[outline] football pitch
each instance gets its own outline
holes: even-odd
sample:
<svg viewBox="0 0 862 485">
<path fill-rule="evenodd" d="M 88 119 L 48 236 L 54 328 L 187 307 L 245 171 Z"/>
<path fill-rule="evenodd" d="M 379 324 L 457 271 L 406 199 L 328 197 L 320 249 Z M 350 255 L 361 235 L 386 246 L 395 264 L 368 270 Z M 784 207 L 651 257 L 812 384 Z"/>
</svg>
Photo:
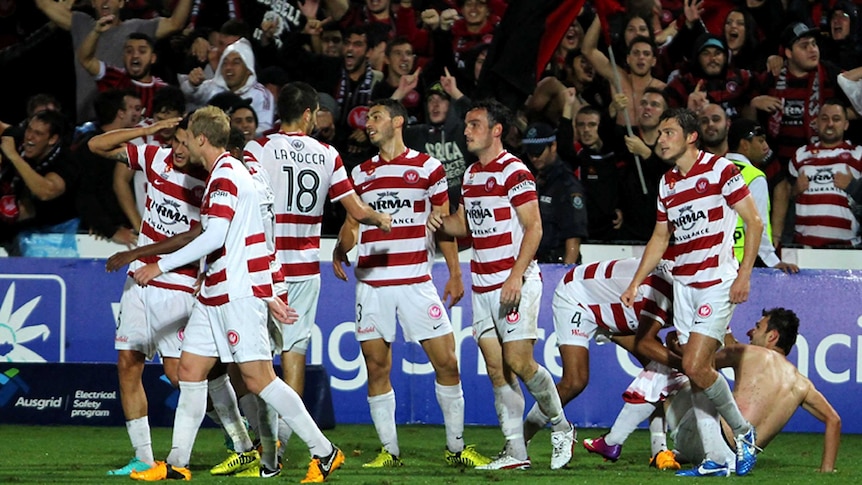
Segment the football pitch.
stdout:
<svg viewBox="0 0 862 485">
<path fill-rule="evenodd" d="M 612 463 L 587 453 L 579 442 L 569 469 L 554 471 L 549 470 L 550 454 L 549 430 L 538 434 L 529 448 L 534 468 L 524 471 L 482 471 L 449 467 L 443 463 L 444 433 L 442 426 L 418 425 L 399 425 L 399 438 L 404 464 L 403 468 L 376 470 L 363 469 L 361 465 L 375 457 L 379 447 L 373 425 L 341 425 L 324 433 L 343 449 L 347 458 L 344 466 L 329 478 L 328 484 L 476 484 L 499 483 L 528 484 L 614 484 L 695 483 L 719 480 L 715 478 L 696 479 L 675 477 L 672 472 L 663 472 L 649 468 L 649 433 L 640 429 L 628 439 L 619 462 Z M 106 470 L 124 465 L 133 455 L 124 427 L 85 427 L 0 425 L 0 484 L 107 484 L 132 483 L 128 477 L 105 477 Z M 732 477 L 728 480 L 765 484 L 845 484 L 862 483 L 862 435 L 843 435 L 835 473 L 825 474 L 817 473 L 822 449 L 822 434 L 785 433 L 778 436 L 761 455 L 754 471 L 746 477 Z M 209 476 L 208 468 L 225 458 L 222 433 L 214 428 L 203 428 L 198 436 L 191 462 L 193 481 L 201 484 L 216 483 L 243 483 L 253 479 Z M 268 481 L 278 483 L 297 483 L 304 477 L 308 461 L 308 451 L 297 437 L 293 437 L 287 448 L 285 465 L 281 476 Z M 504 443 L 499 428 L 467 426 L 464 439 L 486 455 L 496 454 Z M 153 428 L 153 446 L 157 459 L 164 459 L 170 447 L 171 428 Z M 579 439 L 598 437 L 605 429 L 579 428 Z"/>
</svg>

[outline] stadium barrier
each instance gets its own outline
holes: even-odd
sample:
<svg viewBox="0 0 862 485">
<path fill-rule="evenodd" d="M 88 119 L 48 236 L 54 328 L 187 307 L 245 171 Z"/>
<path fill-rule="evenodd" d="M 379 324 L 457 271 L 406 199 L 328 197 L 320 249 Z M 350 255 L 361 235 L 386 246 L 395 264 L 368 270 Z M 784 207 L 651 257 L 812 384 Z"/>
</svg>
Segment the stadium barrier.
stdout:
<svg viewBox="0 0 862 485">
<path fill-rule="evenodd" d="M 74 388 L 90 392 L 116 388 L 113 365 L 89 369 L 78 365 L 65 374 L 53 370 L 34 380 L 26 379 L 27 387 L 9 385 L 16 380 L 6 373 L 24 363 L 83 364 L 115 364 L 113 340 L 116 319 L 125 273 L 105 273 L 103 259 L 50 259 L 4 258 L 0 267 L 0 388 L 0 421 L 6 422 L 16 406 L 42 402 L 47 407 L 35 410 L 37 423 L 51 422 L 50 400 L 61 394 L 51 390 L 67 382 Z M 841 415 L 845 433 L 862 433 L 862 414 L 855 412 L 862 380 L 862 270 L 804 270 L 794 275 L 759 269 L 754 271 L 750 300 L 737 308 L 730 326 L 739 340 L 747 343 L 746 333 L 760 317 L 761 309 L 781 306 L 795 310 L 801 319 L 800 338 L 789 358 L 818 387 Z M 330 263 L 321 263 L 322 289 L 318 315 L 308 353 L 308 363 L 325 368 L 337 423 L 370 423 L 366 392 L 366 371 L 354 334 L 354 277 L 347 283 L 334 278 Z M 567 417 L 581 427 L 609 427 L 622 405 L 620 396 L 640 368 L 628 354 L 612 345 L 591 345 L 591 382 L 583 394 L 567 406 Z M 396 414 L 397 422 L 443 423 L 435 395 L 433 369 L 418 344 L 402 342 L 401 330 L 393 347 L 392 379 L 398 402 Z M 496 425 L 490 382 L 471 333 L 469 264 L 461 265 L 466 292 L 465 298 L 450 310 L 466 401 L 466 423 Z M 561 265 L 543 265 L 544 290 L 540 314 L 540 338 L 535 347 L 535 358 L 559 379 L 561 364 L 556 345 L 551 308 L 554 288 L 568 268 Z M 805 412 L 799 410 L 787 426 L 788 431 L 821 432 L 823 425 Z M 436 264 L 432 273 L 440 291 L 448 278 L 445 265 Z M 88 374 L 98 374 L 101 387 L 90 388 L 80 383 Z"/>
</svg>

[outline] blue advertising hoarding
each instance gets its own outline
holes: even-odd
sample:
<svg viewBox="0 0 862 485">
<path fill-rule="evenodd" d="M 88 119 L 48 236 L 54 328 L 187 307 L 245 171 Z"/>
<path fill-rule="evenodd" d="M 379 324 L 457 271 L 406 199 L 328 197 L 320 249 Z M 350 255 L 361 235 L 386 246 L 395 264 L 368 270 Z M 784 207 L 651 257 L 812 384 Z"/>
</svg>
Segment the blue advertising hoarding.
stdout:
<svg viewBox="0 0 862 485">
<path fill-rule="evenodd" d="M 105 273 L 103 260 L 6 258 L 0 261 L 0 397 L 14 393 L 15 399 L 0 400 L 0 411 L 19 402 L 30 403 L 53 399 L 47 388 L 7 375 L 16 363 L 116 363 L 113 343 L 116 315 L 125 277 L 124 273 Z M 745 333 L 760 316 L 761 309 L 782 306 L 795 310 L 801 319 L 800 338 L 789 358 L 823 393 L 843 418 L 843 432 L 862 433 L 862 418 L 854 412 L 862 381 L 862 285 L 862 271 L 804 270 L 795 276 L 768 270 L 755 270 L 750 301 L 737 307 L 731 326 L 738 339 L 746 343 Z M 369 423 L 365 367 L 354 334 L 354 280 L 344 282 L 334 278 L 330 263 L 323 263 L 320 306 L 308 355 L 309 363 L 324 366 L 328 375 L 337 423 Z M 585 392 L 566 407 L 567 416 L 579 427 L 610 427 L 623 403 L 620 396 L 639 369 L 635 361 L 615 345 L 591 345 L 591 381 Z M 396 415 L 398 422 L 443 423 L 435 395 L 433 371 L 419 344 L 404 344 L 399 330 L 399 340 L 393 346 L 392 380 L 398 403 Z M 465 395 L 467 424 L 497 425 L 490 384 L 470 329 L 471 312 L 468 264 L 462 267 L 467 294 L 449 313 L 456 333 L 456 344 Z M 535 358 L 558 379 L 562 372 L 553 329 L 551 304 L 554 288 L 566 270 L 565 266 L 543 265 L 544 291 L 540 316 L 540 338 L 535 345 Z M 822 424 L 802 410 L 798 412 L 785 430 L 822 432 Z M 445 265 L 437 263 L 433 271 L 435 282 L 441 290 L 447 276 Z M 84 391 L 110 393 L 117 383 L 103 378 L 100 385 Z M 80 374 L 72 373 L 68 379 L 77 379 Z"/>
</svg>

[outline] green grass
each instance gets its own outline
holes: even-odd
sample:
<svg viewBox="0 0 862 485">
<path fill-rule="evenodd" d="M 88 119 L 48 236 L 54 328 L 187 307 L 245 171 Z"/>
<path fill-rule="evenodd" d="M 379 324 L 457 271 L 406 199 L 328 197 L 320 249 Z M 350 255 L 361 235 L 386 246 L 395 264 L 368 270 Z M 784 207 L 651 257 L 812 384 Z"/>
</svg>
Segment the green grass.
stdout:
<svg viewBox="0 0 862 485">
<path fill-rule="evenodd" d="M 361 468 L 361 464 L 373 458 L 379 447 L 373 427 L 369 425 L 341 425 L 325 433 L 347 454 L 347 462 L 328 482 L 336 484 L 484 484 L 488 483 L 571 484 L 615 484 L 698 483 L 717 479 L 688 479 L 674 477 L 672 473 L 648 468 L 649 450 L 649 432 L 639 430 L 628 440 L 620 460 L 615 463 L 605 462 L 576 445 L 575 456 L 568 470 L 552 471 L 548 469 L 550 458 L 549 432 L 545 430 L 535 438 L 530 451 L 534 467 L 529 471 L 485 472 L 447 467 L 443 464 L 444 431 L 440 426 L 411 425 L 398 427 L 404 465 L 401 469 L 369 470 Z M 105 484 L 132 483 L 128 478 L 103 476 L 107 470 L 125 464 L 132 455 L 125 427 L 55 427 L 0 425 L 0 484 L 34 483 Z M 837 484 L 862 483 L 859 458 L 862 454 L 862 435 L 843 436 L 836 474 L 816 474 L 822 446 L 822 435 L 787 433 L 778 437 L 760 457 L 756 470 L 747 477 L 733 477 L 733 481 L 747 481 L 759 484 Z M 221 431 L 204 427 L 198 436 L 192 459 L 193 481 L 197 483 L 244 483 L 243 479 L 210 477 L 207 469 L 224 458 Z M 298 483 L 304 476 L 308 460 L 308 451 L 295 436 L 288 445 L 286 467 L 275 483 Z M 494 427 L 468 427 L 464 435 L 468 443 L 475 443 L 480 451 L 488 455 L 497 453 L 503 442 L 499 429 Z M 157 459 L 164 459 L 170 446 L 170 428 L 155 428 L 152 434 Z M 580 438 L 595 437 L 606 430 L 580 429 Z"/>
</svg>

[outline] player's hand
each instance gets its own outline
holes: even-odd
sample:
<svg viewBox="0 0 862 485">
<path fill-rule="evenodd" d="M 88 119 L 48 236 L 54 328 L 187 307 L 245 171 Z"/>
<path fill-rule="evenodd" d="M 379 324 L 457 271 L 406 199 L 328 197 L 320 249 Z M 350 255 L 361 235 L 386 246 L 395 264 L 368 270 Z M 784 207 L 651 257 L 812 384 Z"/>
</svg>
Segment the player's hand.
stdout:
<svg viewBox="0 0 862 485">
<path fill-rule="evenodd" d="M 134 254 L 134 250 L 130 251 L 124 251 L 118 252 L 109 257 L 106 263 L 106 271 L 110 272 L 114 272 L 127 265 L 136 259 L 137 259 Z"/>
<path fill-rule="evenodd" d="M 780 262 L 773 268 L 782 270 L 785 273 L 798 273 L 799 269 L 797 265 L 790 263 Z"/>
<path fill-rule="evenodd" d="M 453 25 L 459 18 L 459 13 L 456 9 L 450 8 L 449 9 L 443 10 L 440 15 L 440 27 L 443 31 L 447 31 L 451 29 Z"/>
<path fill-rule="evenodd" d="M 432 211 L 428 218 L 426 223 L 426 227 L 433 232 L 435 232 L 442 227 L 443 223 L 443 215 L 438 212 Z"/>
<path fill-rule="evenodd" d="M 444 287 L 444 293 L 442 299 L 443 303 L 446 304 L 447 299 L 451 298 L 450 303 L 446 306 L 451 309 L 455 305 L 463 298 L 465 291 L 463 282 L 459 276 L 451 276 Z"/>
<path fill-rule="evenodd" d="M 202 37 L 197 37 L 193 42 L 190 49 L 191 54 L 198 62 L 202 63 L 208 61 L 208 55 L 209 51 L 212 46 L 206 38 Z"/>
<path fill-rule="evenodd" d="M 100 35 L 108 30 L 113 26 L 113 22 L 115 17 L 114 15 L 107 15 L 98 19 L 97 19 L 93 27 L 93 31 Z"/>
<path fill-rule="evenodd" d="M 804 193 L 809 187 L 809 179 L 805 173 L 800 173 L 798 178 L 796 180 L 795 187 L 795 191 L 797 195 Z"/>
<path fill-rule="evenodd" d="M 629 102 L 629 98 L 625 94 L 617 93 L 613 95 L 612 105 L 618 112 L 622 112 L 628 108 Z"/>
<path fill-rule="evenodd" d="M 430 8 L 422 11 L 420 16 L 422 24 L 430 30 L 436 30 L 440 25 L 440 15 L 434 8 Z"/>
<path fill-rule="evenodd" d="M 379 219 L 377 227 L 385 233 L 389 233 L 391 231 L 392 219 L 390 214 L 386 213 L 379 213 Z"/>
<path fill-rule="evenodd" d="M 784 59 L 782 56 L 774 55 L 770 55 L 767 59 L 766 66 L 766 70 L 774 76 L 776 77 L 780 75 L 781 70 L 784 65 Z"/>
<path fill-rule="evenodd" d="M 337 242 L 334 248 L 332 257 L 333 265 L 333 270 L 336 277 L 346 282 L 348 278 L 346 271 L 342 266 L 342 261 L 347 267 L 351 266 L 347 253 L 346 254 L 341 247 Z"/>
<path fill-rule="evenodd" d="M 690 26 L 699 20 L 700 20 L 702 12 L 704 11 L 704 0 L 684 0 L 684 14 L 686 23 Z"/>
<path fill-rule="evenodd" d="M 500 303 L 502 307 L 516 309 L 521 301 L 522 277 L 516 277 L 510 274 L 504 282 L 501 288 L 500 299 Z"/>
<path fill-rule="evenodd" d="M 633 304 L 637 298 L 638 294 L 638 286 L 630 286 L 621 294 L 620 298 L 621 302 L 627 307 L 631 308 Z"/>
<path fill-rule="evenodd" d="M 647 158 L 651 155 L 651 151 L 649 148 L 641 138 L 635 135 L 625 135 L 625 141 L 626 147 L 629 152 L 642 158 Z"/>
<path fill-rule="evenodd" d="M 137 232 L 129 228 L 121 227 L 112 235 L 111 240 L 116 243 L 125 245 L 126 247 L 130 249 L 137 245 L 138 236 Z"/>
<path fill-rule="evenodd" d="M 135 271 L 133 276 L 136 282 L 141 286 L 147 286 L 150 281 L 162 274 L 162 272 L 157 263 L 150 263 Z"/>
<path fill-rule="evenodd" d="M 730 303 L 735 304 L 743 303 L 748 300 L 750 289 L 750 278 L 738 276 L 734 281 L 730 289 Z"/>
<path fill-rule="evenodd" d="M 765 95 L 760 95 L 751 99 L 750 105 L 758 110 L 773 113 L 782 109 L 782 100 L 776 97 Z"/>
<path fill-rule="evenodd" d="M 188 75 L 188 80 L 191 85 L 196 87 L 201 85 L 205 79 L 205 75 L 203 69 L 198 67 L 191 70 Z"/>
<path fill-rule="evenodd" d="M 833 176 L 833 182 L 836 187 L 842 190 L 846 190 L 846 189 L 853 180 L 851 173 L 840 171 L 836 171 Z"/>
<path fill-rule="evenodd" d="M 612 221 L 613 227 L 614 229 L 619 230 L 621 227 L 623 223 L 624 218 L 623 216 L 623 212 L 619 209 L 615 209 L 615 217 Z"/>
<path fill-rule="evenodd" d="M 689 95 L 688 100 L 687 107 L 699 115 L 709 103 L 706 92 L 704 90 L 705 80 L 699 80 L 693 92 Z"/>
<path fill-rule="evenodd" d="M 293 325 L 298 319 L 298 312 L 293 308 L 289 306 L 280 298 L 275 297 L 267 300 L 268 307 L 273 317 L 278 321 L 284 324 Z"/>
</svg>

